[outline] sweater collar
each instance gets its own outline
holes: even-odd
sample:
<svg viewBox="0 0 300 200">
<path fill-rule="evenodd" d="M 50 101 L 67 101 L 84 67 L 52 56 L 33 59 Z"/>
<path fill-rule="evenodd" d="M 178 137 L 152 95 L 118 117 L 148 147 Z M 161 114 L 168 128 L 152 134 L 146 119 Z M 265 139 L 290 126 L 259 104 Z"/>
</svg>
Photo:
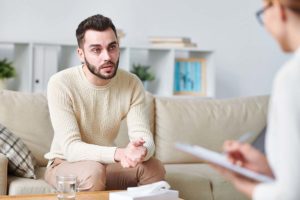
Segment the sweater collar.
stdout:
<svg viewBox="0 0 300 200">
<path fill-rule="evenodd" d="M 85 84 L 86 85 L 92 88 L 97 89 L 103 90 L 109 88 L 112 84 L 113 83 L 115 78 L 116 78 L 117 74 L 116 75 L 114 78 L 112 78 L 110 82 L 107 84 L 103 86 L 98 86 L 94 85 L 88 81 L 88 80 L 85 75 L 83 70 L 83 66 L 81 64 L 79 67 L 78 65 L 80 75 L 83 80 Z"/>
<path fill-rule="evenodd" d="M 298 48 L 294 53 L 295 56 L 300 58 L 300 47 L 298 47 Z"/>
</svg>

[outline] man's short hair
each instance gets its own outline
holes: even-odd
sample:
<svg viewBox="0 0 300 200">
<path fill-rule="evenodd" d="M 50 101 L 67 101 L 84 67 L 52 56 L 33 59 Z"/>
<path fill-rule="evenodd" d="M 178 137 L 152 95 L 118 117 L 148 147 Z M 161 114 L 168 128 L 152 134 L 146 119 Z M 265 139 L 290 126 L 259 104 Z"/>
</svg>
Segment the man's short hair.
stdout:
<svg viewBox="0 0 300 200">
<path fill-rule="evenodd" d="M 84 37 L 85 33 L 87 30 L 104 31 L 108 29 L 109 28 L 111 28 L 115 34 L 115 35 L 117 39 L 117 34 L 116 29 L 110 18 L 104 16 L 100 14 L 98 14 L 87 18 L 80 23 L 77 28 L 76 33 L 77 42 L 79 47 L 82 47 L 84 42 Z"/>
</svg>

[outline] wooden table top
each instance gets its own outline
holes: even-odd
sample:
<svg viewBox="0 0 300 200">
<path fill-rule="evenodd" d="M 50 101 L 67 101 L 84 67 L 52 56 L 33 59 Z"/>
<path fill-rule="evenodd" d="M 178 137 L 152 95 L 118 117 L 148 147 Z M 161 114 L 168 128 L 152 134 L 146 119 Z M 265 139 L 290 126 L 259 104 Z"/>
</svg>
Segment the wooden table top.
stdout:
<svg viewBox="0 0 300 200">
<path fill-rule="evenodd" d="M 57 200 L 57 195 L 55 194 L 29 194 L 25 195 L 13 195 L 9 196 L 5 195 L 0 195 L 0 199 L 7 200 L 17 199 L 22 200 Z M 109 192 L 113 192 L 111 191 L 99 191 L 95 192 L 77 192 L 76 195 L 76 200 L 109 200 Z M 184 199 L 180 199 L 178 200 L 182 200 Z"/>
<path fill-rule="evenodd" d="M 0 199 L 5 199 L 9 200 L 13 199 L 26 200 L 57 200 L 57 195 L 55 194 L 30 194 L 26 195 L 14 195 L 10 196 L 0 195 Z M 77 192 L 76 195 L 76 200 L 108 200 L 109 198 L 109 191 L 99 191 L 97 192 Z"/>
</svg>

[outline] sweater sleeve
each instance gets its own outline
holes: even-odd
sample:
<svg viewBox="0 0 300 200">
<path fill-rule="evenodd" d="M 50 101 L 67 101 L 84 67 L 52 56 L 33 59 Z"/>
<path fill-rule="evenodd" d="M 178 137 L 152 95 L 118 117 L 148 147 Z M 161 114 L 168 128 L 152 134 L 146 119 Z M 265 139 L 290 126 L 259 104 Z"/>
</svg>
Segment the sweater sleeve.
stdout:
<svg viewBox="0 0 300 200">
<path fill-rule="evenodd" d="M 127 117 L 128 132 L 130 141 L 132 141 L 136 139 L 142 138 L 146 141 L 144 145 L 147 149 L 147 154 L 144 160 L 148 160 L 154 154 L 155 148 L 153 137 L 153 136 L 150 130 L 150 125 L 149 118 L 147 115 L 145 101 L 145 93 L 144 88 L 141 82 L 138 78 L 135 77 L 133 85 L 133 91 L 131 99 L 130 108 Z"/>
<path fill-rule="evenodd" d="M 74 101 L 72 98 L 72 93 L 69 88 L 65 85 L 64 81 L 56 77 L 52 77 L 49 81 L 48 86 L 47 93 L 50 116 L 52 124 L 54 131 L 54 137 L 53 142 L 57 144 L 54 145 L 60 146 L 63 152 L 63 158 L 71 162 L 79 161 L 84 160 L 92 160 L 97 161 L 103 163 L 114 163 L 114 154 L 117 147 L 109 147 L 90 144 L 83 142 L 81 136 L 79 128 L 74 111 L 73 107 Z"/>
<path fill-rule="evenodd" d="M 276 180 L 272 183 L 264 184 L 260 184 L 254 189 L 253 199 L 258 200 L 282 200 L 280 199 L 290 200 L 299 199 L 300 195 L 300 149 L 300 92 L 299 88 L 300 83 L 299 78 L 299 74 L 300 70 L 296 71 L 288 71 L 288 74 L 284 73 L 280 77 L 275 83 L 274 91 L 271 110 L 270 131 L 267 139 L 270 144 L 270 148 L 267 147 L 268 158 L 270 157 L 273 170 Z"/>
</svg>

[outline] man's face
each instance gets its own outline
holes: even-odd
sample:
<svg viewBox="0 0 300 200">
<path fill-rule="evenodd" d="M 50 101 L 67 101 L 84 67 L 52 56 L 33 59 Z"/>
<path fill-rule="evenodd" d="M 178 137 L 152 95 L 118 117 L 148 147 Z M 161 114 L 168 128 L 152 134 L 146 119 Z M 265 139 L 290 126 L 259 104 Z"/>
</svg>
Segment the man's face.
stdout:
<svg viewBox="0 0 300 200">
<path fill-rule="evenodd" d="M 119 62 L 119 47 L 117 39 L 112 29 L 109 29 L 102 31 L 89 30 L 85 32 L 83 47 L 78 50 L 81 59 L 85 64 L 90 72 L 101 79 L 105 79 L 105 80 L 113 78 L 116 74 Z"/>
</svg>

